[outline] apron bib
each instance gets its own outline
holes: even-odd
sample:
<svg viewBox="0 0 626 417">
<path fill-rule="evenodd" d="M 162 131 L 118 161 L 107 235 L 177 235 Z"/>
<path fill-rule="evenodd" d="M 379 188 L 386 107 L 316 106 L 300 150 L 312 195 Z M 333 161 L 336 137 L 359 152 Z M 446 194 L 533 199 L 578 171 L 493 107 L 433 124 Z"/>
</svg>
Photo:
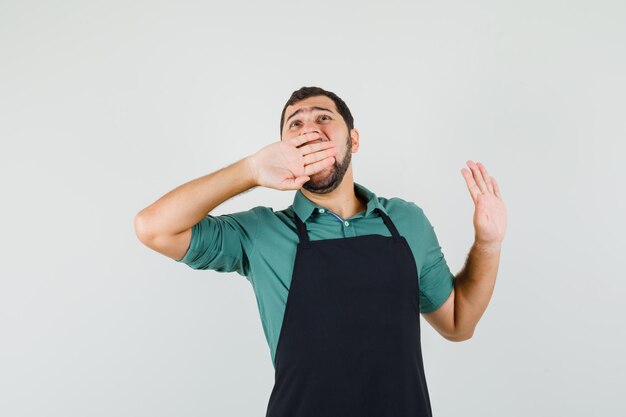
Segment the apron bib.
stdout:
<svg viewBox="0 0 626 417">
<path fill-rule="evenodd" d="M 269 399 L 266 417 L 428 417 L 432 414 L 421 354 L 418 273 L 412 252 L 405 238 L 400 235 L 388 215 L 376 208 L 391 233 L 391 237 L 374 234 L 352 237 L 310 241 L 305 224 L 295 215 L 299 238 L 291 282 L 275 357 L 275 383 Z"/>
</svg>

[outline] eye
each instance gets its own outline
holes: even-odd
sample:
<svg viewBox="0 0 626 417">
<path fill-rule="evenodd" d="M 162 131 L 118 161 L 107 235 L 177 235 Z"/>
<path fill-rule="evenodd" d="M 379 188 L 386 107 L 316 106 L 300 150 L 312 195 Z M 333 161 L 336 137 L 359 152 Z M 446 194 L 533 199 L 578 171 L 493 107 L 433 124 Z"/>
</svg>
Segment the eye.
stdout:
<svg viewBox="0 0 626 417">
<path fill-rule="evenodd" d="M 327 118 L 327 120 L 332 120 L 332 117 L 328 116 L 330 115 L 323 114 L 318 117 L 318 119 Z M 292 122 L 291 122 L 289 126 L 290 128 L 294 126 L 294 124 L 299 123 L 299 122 L 300 121 L 296 120 Z"/>
</svg>

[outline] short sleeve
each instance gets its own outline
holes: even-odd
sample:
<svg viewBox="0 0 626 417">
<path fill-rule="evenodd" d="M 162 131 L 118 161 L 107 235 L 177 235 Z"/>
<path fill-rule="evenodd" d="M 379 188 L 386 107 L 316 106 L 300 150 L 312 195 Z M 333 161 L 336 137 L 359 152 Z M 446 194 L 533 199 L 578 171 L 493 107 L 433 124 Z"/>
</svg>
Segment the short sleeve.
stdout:
<svg viewBox="0 0 626 417">
<path fill-rule="evenodd" d="M 183 263 L 194 269 L 209 269 L 221 272 L 236 272 L 243 276 L 248 276 L 250 269 L 249 255 L 253 252 L 258 226 L 259 213 L 257 206 L 251 210 L 216 216 L 208 215 L 192 227 L 190 246 L 182 259 L 175 261 Z"/>
<path fill-rule="evenodd" d="M 454 276 L 450 270 L 435 232 L 434 228 L 424 213 L 422 209 L 417 206 L 419 210 L 420 236 L 420 245 L 423 249 L 423 253 L 419 254 L 422 260 L 419 272 L 420 298 L 420 313 L 429 313 L 438 309 L 448 298 L 454 287 Z"/>
</svg>

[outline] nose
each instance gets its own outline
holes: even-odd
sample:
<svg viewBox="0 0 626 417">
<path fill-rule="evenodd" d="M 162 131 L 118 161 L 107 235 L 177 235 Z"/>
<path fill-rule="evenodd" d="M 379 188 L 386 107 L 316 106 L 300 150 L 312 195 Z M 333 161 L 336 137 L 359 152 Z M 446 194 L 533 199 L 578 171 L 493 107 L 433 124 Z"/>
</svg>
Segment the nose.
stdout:
<svg viewBox="0 0 626 417">
<path fill-rule="evenodd" d="M 301 135 L 309 133 L 317 133 L 321 135 L 321 131 L 320 133 L 319 129 L 310 127 L 308 126 L 304 126 L 306 127 L 302 130 Z"/>
<path fill-rule="evenodd" d="M 304 121 L 300 131 L 300 134 L 304 135 L 305 134 L 317 133 L 323 141 L 323 137 L 320 128 L 315 122 L 310 120 L 305 120 L 307 121 Z"/>
<path fill-rule="evenodd" d="M 316 132 L 321 135 L 321 130 L 319 125 L 313 117 L 304 117 L 302 121 L 301 120 L 302 126 L 301 124 L 300 130 L 303 134 L 306 133 Z"/>
</svg>

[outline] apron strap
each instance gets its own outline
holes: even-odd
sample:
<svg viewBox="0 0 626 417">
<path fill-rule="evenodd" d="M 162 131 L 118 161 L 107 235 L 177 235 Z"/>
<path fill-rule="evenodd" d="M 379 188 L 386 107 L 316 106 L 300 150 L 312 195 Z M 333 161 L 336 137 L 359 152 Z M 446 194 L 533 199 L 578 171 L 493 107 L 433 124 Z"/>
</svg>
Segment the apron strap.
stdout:
<svg viewBox="0 0 626 417">
<path fill-rule="evenodd" d="M 299 238 L 299 242 L 304 246 L 308 246 L 309 244 L 309 237 L 305 225 L 299 217 L 297 213 L 294 213 L 295 221 L 297 228 Z"/>
<path fill-rule="evenodd" d="M 401 240 L 401 237 L 398 231 L 388 215 L 384 213 L 384 211 L 378 207 L 377 206 L 374 210 L 378 212 L 381 217 L 382 217 L 385 224 L 388 228 L 393 236 L 394 240 L 399 241 Z"/>
</svg>

